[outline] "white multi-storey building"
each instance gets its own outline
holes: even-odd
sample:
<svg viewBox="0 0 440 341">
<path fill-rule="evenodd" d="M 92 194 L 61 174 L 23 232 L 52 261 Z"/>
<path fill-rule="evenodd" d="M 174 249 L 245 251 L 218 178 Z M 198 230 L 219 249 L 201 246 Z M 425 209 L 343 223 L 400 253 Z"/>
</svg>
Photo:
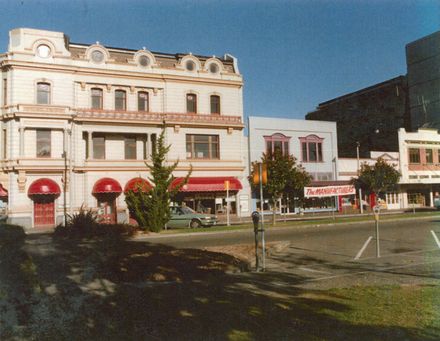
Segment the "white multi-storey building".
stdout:
<svg viewBox="0 0 440 341">
<path fill-rule="evenodd" d="M 437 129 L 420 128 L 414 132 L 408 132 L 402 127 L 398 132 L 400 151 L 400 169 L 402 176 L 400 182 L 400 187 L 403 197 L 403 207 L 407 208 L 416 207 L 427 207 L 440 206 L 440 135 Z"/>
<path fill-rule="evenodd" d="M 260 161 L 263 153 L 270 154 L 277 150 L 288 155 L 293 155 L 296 159 L 298 164 L 302 165 L 312 178 L 312 185 L 317 186 L 337 185 L 337 161 L 338 157 L 337 148 L 337 131 L 335 122 L 318 121 L 265 117 L 249 117 L 249 163 Z M 306 202 L 305 210 L 330 210 L 335 208 L 335 203 L 333 198 L 325 198 L 321 199 L 311 199 Z M 287 207 L 291 207 L 296 206 L 294 202 L 295 198 L 290 198 L 286 204 Z M 256 209 L 256 199 L 253 203 L 253 208 Z"/>
<path fill-rule="evenodd" d="M 225 182 L 229 180 L 229 193 L 235 201 L 246 182 L 242 91 L 243 81 L 238 69 L 237 60 L 229 54 L 222 58 L 180 54 L 155 53 L 143 48 L 139 50 L 106 47 L 98 42 L 92 45 L 72 43 L 64 33 L 22 28 L 10 31 L 8 50 L 0 58 L 2 76 L 1 95 L 2 110 L 1 149 L 1 184 L 6 191 L 0 192 L 8 203 L 8 221 L 30 227 L 53 226 L 63 221 L 64 214 L 74 212 L 82 206 L 97 210 L 106 221 L 128 222 L 124 193 L 136 182 L 148 182 L 149 172 L 144 162 L 150 159 L 151 149 L 165 124 L 167 143 L 172 146 L 168 156 L 169 163 L 180 160 L 174 176 L 184 177 L 192 164 L 193 170 L 190 182 L 182 189 L 178 199 L 192 206 L 201 206 L 220 213 L 225 205 Z M 232 208 L 238 214 L 247 214 L 245 202 L 242 211 L 233 201 Z"/>
</svg>

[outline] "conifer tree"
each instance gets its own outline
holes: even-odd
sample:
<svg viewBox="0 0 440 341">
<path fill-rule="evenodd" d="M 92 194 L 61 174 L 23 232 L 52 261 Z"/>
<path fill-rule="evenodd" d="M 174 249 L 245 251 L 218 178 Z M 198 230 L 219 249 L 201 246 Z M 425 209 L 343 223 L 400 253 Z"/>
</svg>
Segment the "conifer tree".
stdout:
<svg viewBox="0 0 440 341">
<path fill-rule="evenodd" d="M 151 164 L 146 162 L 146 166 L 149 168 L 151 176 L 149 179 L 152 182 L 153 186 L 148 192 L 142 191 L 139 185 L 136 191 L 129 191 L 126 195 L 126 201 L 129 211 L 136 220 L 141 228 L 154 232 L 158 232 L 164 228 L 168 222 L 171 216 L 170 211 L 170 203 L 180 189 L 187 183 L 192 171 L 192 167 L 182 182 L 171 188 L 170 186 L 175 178 L 172 173 L 176 168 L 179 162 L 178 160 L 169 166 L 166 161 L 166 157 L 170 149 L 171 145 L 165 146 L 165 124 L 156 142 L 153 146 Z"/>
</svg>

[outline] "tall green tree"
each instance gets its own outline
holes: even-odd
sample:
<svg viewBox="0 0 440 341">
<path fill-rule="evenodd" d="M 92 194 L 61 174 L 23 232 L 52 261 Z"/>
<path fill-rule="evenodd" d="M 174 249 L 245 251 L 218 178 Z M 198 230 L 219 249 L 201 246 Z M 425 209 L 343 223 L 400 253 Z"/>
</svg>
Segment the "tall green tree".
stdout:
<svg viewBox="0 0 440 341">
<path fill-rule="evenodd" d="M 382 194 L 394 189 L 398 183 L 401 176 L 400 172 L 393 167 L 395 166 L 388 164 L 383 158 L 378 158 L 374 165 L 369 165 L 366 163 L 362 164 L 358 178 L 352 178 L 352 182 L 356 188 L 361 188 L 364 193 L 369 194 L 374 193 L 379 196 Z"/>
<path fill-rule="evenodd" d="M 276 222 L 275 215 L 278 201 L 287 193 L 299 193 L 311 182 L 311 177 L 301 165 L 297 164 L 296 158 L 292 155 L 285 155 L 278 150 L 271 154 L 264 153 L 261 160 L 262 163 L 266 164 L 267 172 L 267 183 L 263 185 L 263 193 L 264 197 L 269 199 L 271 205 L 273 210 L 273 218 L 272 223 L 274 226 Z M 255 192 L 259 192 L 259 185 L 254 183 L 252 177 L 248 177 L 252 188 Z"/>
<path fill-rule="evenodd" d="M 170 203 L 180 189 L 187 183 L 192 171 L 192 167 L 182 182 L 171 188 L 171 184 L 175 178 L 173 174 L 179 162 L 178 160 L 169 166 L 166 161 L 166 157 L 172 145 L 165 145 L 165 126 L 163 126 L 161 133 L 153 146 L 152 155 L 152 164 L 146 163 L 151 175 L 149 179 L 152 182 L 153 186 L 148 192 L 142 191 L 139 185 L 136 191 L 129 191 L 125 198 L 129 211 L 136 220 L 141 228 L 154 232 L 158 232 L 164 228 L 170 219 L 171 215 L 170 210 Z"/>
</svg>

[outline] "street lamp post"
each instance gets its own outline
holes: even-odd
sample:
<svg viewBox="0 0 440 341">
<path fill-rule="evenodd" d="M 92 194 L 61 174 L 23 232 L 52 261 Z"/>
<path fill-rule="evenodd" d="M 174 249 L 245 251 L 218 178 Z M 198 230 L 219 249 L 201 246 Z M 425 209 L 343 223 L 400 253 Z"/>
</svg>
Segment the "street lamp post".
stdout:
<svg viewBox="0 0 440 341">
<path fill-rule="evenodd" d="M 357 162 L 357 175 L 359 179 L 360 173 L 360 157 L 359 153 L 360 143 L 358 140 L 356 143 Z M 358 192 L 359 199 L 359 203 L 360 213 L 363 214 L 362 196 L 362 191 L 360 187 L 359 189 L 359 194 Z"/>
</svg>

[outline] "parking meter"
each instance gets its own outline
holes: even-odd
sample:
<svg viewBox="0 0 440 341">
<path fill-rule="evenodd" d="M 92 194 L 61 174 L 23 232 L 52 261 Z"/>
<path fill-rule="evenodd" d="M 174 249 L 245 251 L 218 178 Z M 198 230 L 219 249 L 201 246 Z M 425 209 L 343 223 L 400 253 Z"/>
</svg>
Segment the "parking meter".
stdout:
<svg viewBox="0 0 440 341">
<path fill-rule="evenodd" d="M 375 220 L 378 221 L 379 219 L 380 210 L 380 206 L 378 205 L 377 205 L 373 207 L 373 211 L 375 216 Z"/>
<path fill-rule="evenodd" d="M 256 270 L 259 271 L 259 265 L 258 246 L 258 233 L 259 229 L 260 213 L 256 211 L 253 211 L 251 215 L 254 227 L 255 243 L 255 248 L 256 266 Z"/>
<path fill-rule="evenodd" d="M 256 211 L 253 211 L 251 215 L 254 227 L 254 232 L 257 233 L 258 233 L 259 224 L 260 218 L 260 213 Z"/>
</svg>

